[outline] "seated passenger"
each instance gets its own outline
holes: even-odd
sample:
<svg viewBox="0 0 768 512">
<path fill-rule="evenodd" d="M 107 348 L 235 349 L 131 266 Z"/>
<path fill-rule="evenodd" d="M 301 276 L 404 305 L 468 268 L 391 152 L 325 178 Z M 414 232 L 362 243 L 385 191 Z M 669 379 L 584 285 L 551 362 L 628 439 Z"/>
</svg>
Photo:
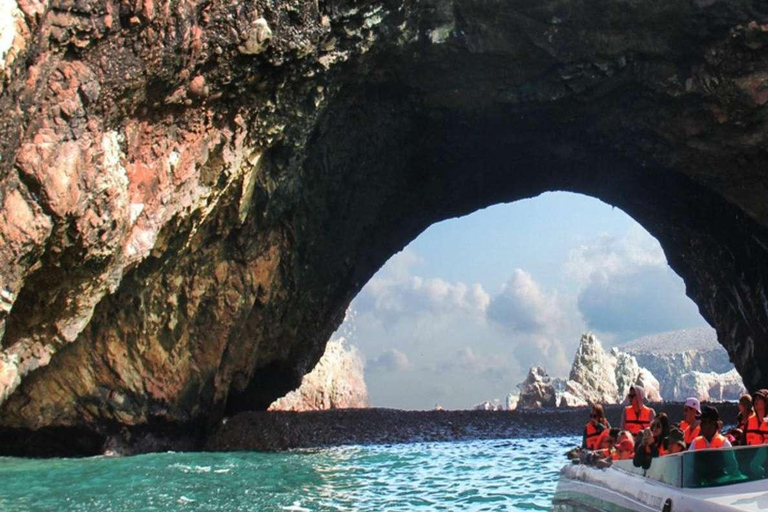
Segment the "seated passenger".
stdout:
<svg viewBox="0 0 768 512">
<path fill-rule="evenodd" d="M 680 424 L 680 428 L 684 434 L 684 440 L 687 445 L 690 445 L 694 439 L 700 435 L 700 423 L 701 407 L 698 399 L 694 397 L 690 397 L 685 401 L 684 408 L 684 417 Z"/>
<path fill-rule="evenodd" d="M 681 452 L 686 450 L 687 446 L 684 440 L 684 435 L 683 431 L 678 428 L 673 427 L 670 431 L 668 442 L 668 454 L 672 454 Z"/>
<path fill-rule="evenodd" d="M 605 416 L 603 407 L 599 404 L 594 404 L 591 410 L 590 421 L 585 425 L 582 442 L 582 449 L 596 450 L 600 449 L 601 434 L 611 427 L 610 426 Z"/>
<path fill-rule="evenodd" d="M 600 451 L 603 457 L 609 457 L 613 460 L 618 460 L 618 451 L 616 450 L 617 440 L 620 430 L 617 428 L 611 428 L 604 431 L 600 438 Z"/>
<path fill-rule="evenodd" d="M 737 416 L 737 420 L 736 429 L 739 429 L 743 434 L 746 430 L 748 420 L 754 413 L 752 397 L 748 394 L 744 394 L 740 396 L 738 404 L 739 412 Z M 741 444 L 746 444 L 743 438 L 739 440 Z"/>
<path fill-rule="evenodd" d="M 634 436 L 627 430 L 620 430 L 618 435 L 617 438 L 617 444 L 621 443 L 623 440 L 627 439 L 633 442 L 634 444 Z"/>
<path fill-rule="evenodd" d="M 701 435 L 695 438 L 689 447 L 689 451 L 718 448 L 730 448 L 731 444 L 720 432 L 722 425 L 720 419 L 718 410 L 714 407 L 710 406 L 706 406 L 702 409 L 700 427 Z"/>
<path fill-rule="evenodd" d="M 648 407 L 643 404 L 644 394 L 644 388 L 638 385 L 634 385 L 629 388 L 628 397 L 630 405 L 625 407 L 622 419 L 622 427 L 630 432 L 635 436 L 648 427 L 655 417 L 655 413 L 654 409 Z"/>
<path fill-rule="evenodd" d="M 744 438 L 747 445 L 756 445 L 768 443 L 768 422 L 766 422 L 766 416 L 768 408 L 768 390 L 762 389 L 756 392 L 753 399 L 754 413 L 747 419 Z"/>
<path fill-rule="evenodd" d="M 618 444 L 617 448 L 618 456 L 618 460 L 625 460 L 632 459 L 634 455 L 634 442 L 629 439 L 624 439 Z"/>
<path fill-rule="evenodd" d="M 642 431 L 642 440 L 640 445 L 636 447 L 633 459 L 633 464 L 637 467 L 649 468 L 651 464 L 651 459 L 668 454 L 669 421 L 666 413 L 660 413 L 652 422 L 649 429 Z"/>
</svg>

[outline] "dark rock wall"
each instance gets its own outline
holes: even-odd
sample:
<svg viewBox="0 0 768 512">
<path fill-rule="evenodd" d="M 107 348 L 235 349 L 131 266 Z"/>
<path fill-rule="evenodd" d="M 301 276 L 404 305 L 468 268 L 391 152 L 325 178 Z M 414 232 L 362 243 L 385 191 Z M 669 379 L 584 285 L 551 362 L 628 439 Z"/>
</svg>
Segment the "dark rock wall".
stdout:
<svg viewBox="0 0 768 512">
<path fill-rule="evenodd" d="M 768 207 L 765 176 L 768 87 L 768 9 L 764 2 L 741 0 L 649 2 L 494 2 L 489 0 L 353 2 L 145 2 L 23 0 L 14 50 L 5 55 L 0 106 L 6 114 L 0 122 L 0 337 L 0 424 L 8 429 L 72 428 L 104 435 L 161 422 L 205 430 L 226 413 L 263 408 L 290 389 L 313 367 L 351 299 L 387 259 L 435 221 L 553 190 L 581 191 L 624 209 L 655 235 L 750 388 L 768 387 L 768 308 L 765 294 L 768 265 Z"/>
</svg>

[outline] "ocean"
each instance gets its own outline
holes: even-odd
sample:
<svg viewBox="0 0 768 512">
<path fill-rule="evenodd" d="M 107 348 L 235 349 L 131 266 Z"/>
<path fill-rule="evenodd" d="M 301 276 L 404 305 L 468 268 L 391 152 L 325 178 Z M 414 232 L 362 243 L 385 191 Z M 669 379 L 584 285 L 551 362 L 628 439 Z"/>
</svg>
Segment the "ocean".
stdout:
<svg viewBox="0 0 768 512">
<path fill-rule="evenodd" d="M 414 510 L 485 511 L 550 510 L 560 468 L 566 463 L 565 452 L 582 441 L 578 436 L 470 441 L 347 446 L 276 453 L 251 452 L 185 453 L 168 452 L 117 458 L 44 459 L 0 458 L 0 510 L 5 511 L 296 511 L 410 511 Z"/>
</svg>

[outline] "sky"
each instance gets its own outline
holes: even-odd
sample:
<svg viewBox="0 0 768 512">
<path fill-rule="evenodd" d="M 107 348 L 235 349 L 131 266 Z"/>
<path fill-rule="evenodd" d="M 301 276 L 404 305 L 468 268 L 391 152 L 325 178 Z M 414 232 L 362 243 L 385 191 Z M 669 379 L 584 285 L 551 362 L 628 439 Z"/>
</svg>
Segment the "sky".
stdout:
<svg viewBox="0 0 768 512">
<path fill-rule="evenodd" d="M 622 211 L 591 197 L 558 191 L 509 204 L 498 205 L 431 226 L 385 264 L 353 300 L 344 323 L 335 336 L 343 335 L 365 357 L 365 375 L 372 406 L 408 409 L 432 409 L 438 404 L 448 409 L 466 409 L 485 400 L 503 399 L 524 379 L 531 364 L 543 365 L 553 377 L 566 377 L 582 332 L 592 331 L 608 347 L 648 334 L 707 325 L 693 302 L 686 295 L 683 280 L 670 269 L 658 241 Z"/>
</svg>

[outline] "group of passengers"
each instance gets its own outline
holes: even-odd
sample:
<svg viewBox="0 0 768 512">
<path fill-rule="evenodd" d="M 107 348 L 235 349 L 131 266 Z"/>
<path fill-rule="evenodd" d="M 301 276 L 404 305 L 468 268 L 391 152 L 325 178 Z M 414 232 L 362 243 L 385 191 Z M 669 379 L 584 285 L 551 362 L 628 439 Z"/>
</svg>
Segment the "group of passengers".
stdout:
<svg viewBox="0 0 768 512">
<path fill-rule="evenodd" d="M 721 432 L 723 423 L 720 419 L 717 408 L 710 406 L 701 406 L 698 399 L 691 397 L 685 401 L 682 420 L 676 425 L 671 424 L 666 413 L 655 414 L 654 409 L 644 404 L 644 389 L 640 386 L 630 386 L 628 394 L 629 405 L 623 409 L 621 428 L 612 428 L 607 420 L 602 405 L 592 405 L 589 421 L 584 430 L 582 449 L 590 450 L 601 458 L 614 460 L 633 459 L 634 465 L 648 468 L 653 458 L 688 450 L 723 448 L 739 445 L 751 445 L 768 444 L 768 390 L 762 389 L 756 392 L 753 397 L 745 394 L 739 400 L 739 413 L 736 426 L 725 434 Z"/>
</svg>

